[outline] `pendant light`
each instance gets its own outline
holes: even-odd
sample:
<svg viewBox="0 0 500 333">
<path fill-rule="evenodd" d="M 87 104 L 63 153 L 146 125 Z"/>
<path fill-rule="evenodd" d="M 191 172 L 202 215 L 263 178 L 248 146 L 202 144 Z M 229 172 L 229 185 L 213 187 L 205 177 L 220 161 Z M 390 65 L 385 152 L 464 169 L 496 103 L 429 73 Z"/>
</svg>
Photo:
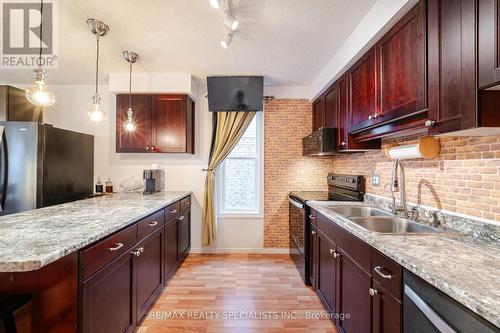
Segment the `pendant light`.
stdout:
<svg viewBox="0 0 500 333">
<path fill-rule="evenodd" d="M 101 99 L 98 92 L 99 66 L 99 50 L 100 52 L 99 44 L 100 38 L 106 35 L 109 30 L 109 28 L 106 24 L 101 21 L 97 19 L 89 18 L 91 19 L 87 19 L 87 24 L 89 29 L 96 37 L 96 63 L 95 86 L 95 92 L 92 98 L 92 106 L 88 111 L 88 115 L 89 119 L 93 122 L 100 122 L 106 120 L 106 113 L 102 110 Z"/>
<path fill-rule="evenodd" d="M 132 118 L 133 114 L 131 99 L 132 97 L 132 65 L 137 61 L 138 57 L 139 57 L 137 53 L 130 51 L 123 51 L 123 56 L 126 61 L 129 62 L 129 107 L 127 111 L 127 118 L 125 122 L 123 123 L 124 129 L 128 132 L 134 132 L 136 128 L 136 125 Z"/>
<path fill-rule="evenodd" d="M 43 9 L 44 5 L 43 0 L 41 0 L 40 5 L 40 13 L 41 17 L 40 28 L 40 35 L 39 56 L 37 60 L 37 67 L 34 71 L 35 75 L 35 85 L 26 90 L 25 94 L 28 101 L 32 104 L 40 107 L 44 107 L 53 105 L 55 101 L 55 95 L 46 88 L 45 82 L 46 76 L 46 72 L 43 68 L 42 63 L 42 50 L 43 28 Z"/>
</svg>

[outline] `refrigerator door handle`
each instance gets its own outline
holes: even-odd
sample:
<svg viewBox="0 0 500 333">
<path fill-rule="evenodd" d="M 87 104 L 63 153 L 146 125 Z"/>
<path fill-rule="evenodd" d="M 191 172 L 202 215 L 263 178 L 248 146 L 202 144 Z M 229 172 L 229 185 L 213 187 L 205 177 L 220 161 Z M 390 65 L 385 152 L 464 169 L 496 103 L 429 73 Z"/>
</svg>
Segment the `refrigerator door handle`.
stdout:
<svg viewBox="0 0 500 333">
<path fill-rule="evenodd" d="M 8 159 L 7 148 L 7 138 L 5 132 L 5 127 L 0 125 L 0 213 L 5 212 L 5 205 L 7 192 L 8 170 L 8 162 L 7 157 Z"/>
</svg>

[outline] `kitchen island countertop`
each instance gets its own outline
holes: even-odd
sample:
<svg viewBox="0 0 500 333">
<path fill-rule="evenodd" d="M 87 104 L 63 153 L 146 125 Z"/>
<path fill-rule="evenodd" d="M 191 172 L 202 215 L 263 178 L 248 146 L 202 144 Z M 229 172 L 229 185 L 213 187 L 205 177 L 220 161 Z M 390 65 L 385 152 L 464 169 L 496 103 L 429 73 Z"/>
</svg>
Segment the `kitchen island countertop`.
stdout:
<svg viewBox="0 0 500 333">
<path fill-rule="evenodd" d="M 0 272 L 20 272 L 37 270 L 59 259 L 115 232 L 184 197 L 189 196 L 192 192 L 162 192 L 150 195 L 144 195 L 140 193 L 118 193 L 28 211 L 0 217 Z"/>
</svg>

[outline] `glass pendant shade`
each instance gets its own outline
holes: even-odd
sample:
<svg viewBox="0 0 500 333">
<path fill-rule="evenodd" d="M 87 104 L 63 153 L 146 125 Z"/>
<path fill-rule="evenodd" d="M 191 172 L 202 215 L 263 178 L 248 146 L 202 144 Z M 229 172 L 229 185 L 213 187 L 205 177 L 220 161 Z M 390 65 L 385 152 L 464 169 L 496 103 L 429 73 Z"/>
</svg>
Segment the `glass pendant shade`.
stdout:
<svg viewBox="0 0 500 333">
<path fill-rule="evenodd" d="M 133 111 L 130 107 L 127 112 L 127 119 L 123 124 L 124 129 L 128 132 L 134 132 L 136 129 L 136 125 L 132 118 Z"/>
<path fill-rule="evenodd" d="M 26 97 L 31 104 L 41 107 L 44 107 L 53 105 L 55 101 L 55 95 L 46 88 L 45 83 L 45 77 L 46 73 L 43 69 L 39 68 L 34 70 L 35 74 L 35 85 L 26 90 Z"/>
<path fill-rule="evenodd" d="M 101 101 L 100 97 L 98 95 L 94 95 L 93 98 L 93 104 L 88 111 L 88 116 L 91 121 L 94 122 L 98 123 L 103 121 L 106 120 L 106 113 L 102 110 Z"/>
</svg>

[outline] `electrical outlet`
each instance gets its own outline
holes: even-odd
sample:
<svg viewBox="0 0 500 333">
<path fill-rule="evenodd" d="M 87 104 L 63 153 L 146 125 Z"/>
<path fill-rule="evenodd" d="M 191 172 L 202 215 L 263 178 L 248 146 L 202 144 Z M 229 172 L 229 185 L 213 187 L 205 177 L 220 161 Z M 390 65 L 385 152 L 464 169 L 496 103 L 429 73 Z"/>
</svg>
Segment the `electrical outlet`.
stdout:
<svg viewBox="0 0 500 333">
<path fill-rule="evenodd" d="M 372 185 L 375 186 L 380 186 L 380 175 L 376 174 L 375 173 L 372 177 Z"/>
</svg>

